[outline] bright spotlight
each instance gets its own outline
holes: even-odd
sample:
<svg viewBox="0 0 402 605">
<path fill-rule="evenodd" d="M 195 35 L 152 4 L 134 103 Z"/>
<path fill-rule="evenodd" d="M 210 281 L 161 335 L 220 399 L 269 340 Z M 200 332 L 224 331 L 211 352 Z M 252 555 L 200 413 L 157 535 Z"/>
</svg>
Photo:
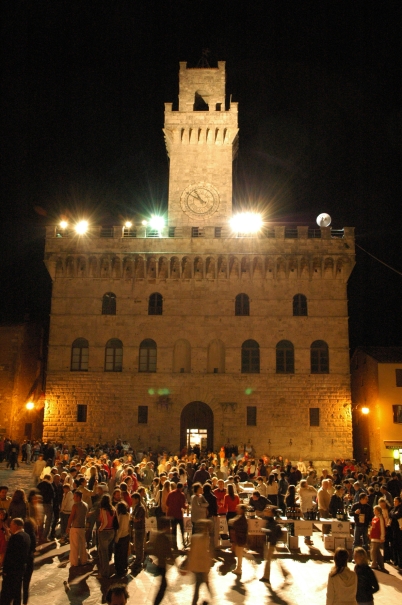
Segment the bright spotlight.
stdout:
<svg viewBox="0 0 402 605">
<path fill-rule="evenodd" d="M 153 229 L 160 232 L 163 228 L 165 223 L 163 217 L 152 215 L 152 216 L 149 223 L 152 229 Z"/>
<path fill-rule="evenodd" d="M 262 228 L 263 222 L 260 214 L 249 212 L 245 212 L 234 216 L 230 221 L 231 226 L 233 231 L 239 233 L 256 233 Z"/>
<path fill-rule="evenodd" d="M 34 404 L 31 400 L 30 402 L 26 403 L 26 409 L 30 410 L 34 409 Z"/>
<path fill-rule="evenodd" d="M 132 222 L 130 221 L 126 221 L 124 225 L 127 229 L 130 229 L 132 226 Z"/>
<path fill-rule="evenodd" d="M 59 225 L 61 229 L 66 229 L 68 226 L 68 222 L 64 220 L 62 220 Z"/>
<path fill-rule="evenodd" d="M 143 220 L 142 223 L 143 226 L 147 226 L 148 222 L 149 221 Z"/>
<path fill-rule="evenodd" d="M 361 413 L 366 415 L 369 414 L 370 411 L 368 407 L 362 407 L 361 411 L 363 412 Z"/>
<path fill-rule="evenodd" d="M 75 229 L 77 233 L 77 234 L 82 235 L 86 233 L 88 229 L 88 221 L 84 220 L 81 220 L 80 222 L 76 224 Z"/>
</svg>

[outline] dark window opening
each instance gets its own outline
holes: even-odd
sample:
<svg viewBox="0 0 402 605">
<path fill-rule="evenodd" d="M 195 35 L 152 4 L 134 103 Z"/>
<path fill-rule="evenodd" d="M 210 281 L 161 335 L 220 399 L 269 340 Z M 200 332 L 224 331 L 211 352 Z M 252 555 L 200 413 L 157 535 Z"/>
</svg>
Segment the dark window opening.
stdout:
<svg viewBox="0 0 402 605">
<path fill-rule="evenodd" d="M 148 406 L 138 406 L 138 423 L 141 424 L 147 424 L 148 422 Z"/>
<path fill-rule="evenodd" d="M 395 370 L 396 380 L 396 386 L 398 387 L 402 387 L 402 369 L 397 369 Z"/>
<path fill-rule="evenodd" d="M 149 300 L 148 311 L 148 315 L 162 315 L 163 309 L 163 302 L 162 295 L 159 293 L 154 293 L 150 295 Z"/>
<path fill-rule="evenodd" d="M 122 342 L 118 339 L 112 339 L 107 342 L 105 352 L 105 371 L 116 372 L 122 372 L 123 347 Z"/>
<path fill-rule="evenodd" d="M 87 420 L 87 405 L 78 404 L 77 407 L 77 422 L 86 422 Z"/>
<path fill-rule="evenodd" d="M 215 227 L 214 234 L 215 232 L 215 238 L 221 238 L 222 236 L 222 227 Z"/>
<path fill-rule="evenodd" d="M 278 343 L 276 347 L 276 372 L 286 374 L 294 374 L 294 346 L 290 341 L 284 340 Z"/>
<path fill-rule="evenodd" d="M 393 410 L 393 422 L 395 423 L 402 424 L 402 405 L 394 405 L 392 406 Z"/>
<path fill-rule="evenodd" d="M 156 372 L 157 348 L 155 341 L 151 339 L 147 339 L 142 341 L 140 345 L 139 356 L 139 372 Z"/>
<path fill-rule="evenodd" d="M 72 345 L 71 358 L 71 371 L 88 371 L 89 351 L 89 345 L 87 340 L 83 338 L 79 338 L 74 341 Z"/>
<path fill-rule="evenodd" d="M 241 373 L 260 373 L 260 352 L 259 345 L 256 341 L 252 340 L 248 340 L 243 343 L 242 347 L 241 356 Z"/>
<path fill-rule="evenodd" d="M 177 228 L 173 227 L 169 227 L 168 230 L 168 237 L 171 238 L 175 237 L 175 229 Z"/>
<path fill-rule="evenodd" d="M 102 314 L 105 315 L 116 315 L 116 296 L 113 292 L 108 292 L 103 296 L 102 303 Z"/>
<path fill-rule="evenodd" d="M 326 342 L 322 341 L 314 341 L 311 346 L 311 374 L 324 374 L 329 373 L 329 355 L 328 346 Z"/>
<path fill-rule="evenodd" d="M 247 406 L 247 426 L 256 426 L 257 424 L 257 407 L 255 406 Z"/>
<path fill-rule="evenodd" d="M 301 294 L 298 294 L 293 297 L 293 316 L 307 316 L 307 299 L 305 295 Z"/>
<path fill-rule="evenodd" d="M 320 408 L 310 408 L 309 411 L 309 421 L 310 427 L 314 426 L 319 427 L 320 425 Z"/>
<path fill-rule="evenodd" d="M 196 111 L 206 111 L 210 110 L 208 105 L 200 94 L 196 92 L 195 95 L 193 110 Z"/>
<path fill-rule="evenodd" d="M 236 296 L 235 303 L 235 315 L 238 316 L 249 316 L 250 312 L 250 305 L 249 298 L 247 294 L 241 293 Z"/>
</svg>

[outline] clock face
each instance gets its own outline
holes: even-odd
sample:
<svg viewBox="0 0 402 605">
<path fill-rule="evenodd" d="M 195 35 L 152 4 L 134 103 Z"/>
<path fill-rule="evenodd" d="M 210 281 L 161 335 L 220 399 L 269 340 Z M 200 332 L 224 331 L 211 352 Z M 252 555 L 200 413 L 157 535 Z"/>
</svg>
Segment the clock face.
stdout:
<svg viewBox="0 0 402 605">
<path fill-rule="evenodd" d="M 208 216 L 216 212 L 219 206 L 219 196 L 217 190 L 209 183 L 201 182 L 203 183 L 193 184 L 187 187 L 183 192 L 181 196 L 181 206 L 184 212 L 194 214 L 200 217 L 204 216 Z"/>
</svg>

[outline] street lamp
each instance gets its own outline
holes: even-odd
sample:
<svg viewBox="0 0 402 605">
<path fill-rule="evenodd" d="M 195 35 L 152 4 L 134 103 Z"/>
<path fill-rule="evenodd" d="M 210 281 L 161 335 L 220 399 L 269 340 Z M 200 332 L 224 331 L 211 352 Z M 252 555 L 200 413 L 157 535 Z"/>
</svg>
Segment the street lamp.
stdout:
<svg viewBox="0 0 402 605">
<path fill-rule="evenodd" d="M 26 408 L 27 410 L 31 410 L 34 409 L 35 406 L 33 402 L 31 401 L 30 401 L 26 403 Z"/>
</svg>

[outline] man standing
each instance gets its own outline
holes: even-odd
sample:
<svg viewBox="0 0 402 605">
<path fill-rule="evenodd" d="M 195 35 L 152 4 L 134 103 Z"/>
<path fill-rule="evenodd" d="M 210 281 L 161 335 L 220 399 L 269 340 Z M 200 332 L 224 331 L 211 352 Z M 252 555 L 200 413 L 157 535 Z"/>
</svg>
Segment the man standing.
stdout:
<svg viewBox="0 0 402 605">
<path fill-rule="evenodd" d="M 55 493 L 51 481 L 51 475 L 46 474 L 37 486 L 37 487 L 41 494 L 43 501 L 43 507 L 45 519 L 44 524 L 44 528 L 39 528 L 39 536 L 41 537 L 41 541 L 45 542 L 49 541 L 49 534 L 51 527 L 53 516 L 53 501 L 55 497 Z"/>
<path fill-rule="evenodd" d="M 79 565 L 79 558 L 81 565 L 85 565 L 88 561 L 88 557 L 86 549 L 85 534 L 86 519 L 88 508 L 86 504 L 82 500 L 82 493 L 76 490 L 74 493 L 74 502 L 67 526 L 67 532 L 70 538 L 70 555 L 69 557 L 71 566 L 75 567 Z"/>
<path fill-rule="evenodd" d="M 264 515 L 266 519 L 266 527 L 261 529 L 267 535 L 267 542 L 264 548 L 265 567 L 263 577 L 259 580 L 270 584 L 270 573 L 271 563 L 277 542 L 281 537 L 281 525 L 277 523 L 274 516 L 277 509 L 274 507 L 269 506 L 264 510 Z"/>
<path fill-rule="evenodd" d="M 67 536 L 66 533 L 68 521 L 74 504 L 74 499 L 73 494 L 68 483 L 62 486 L 63 493 L 63 497 L 60 509 L 60 544 L 65 544 L 67 540 Z"/>
<path fill-rule="evenodd" d="M 180 526 L 181 533 L 183 542 L 184 536 L 183 511 L 187 506 L 186 498 L 183 492 L 184 487 L 182 482 L 177 482 L 177 488 L 169 493 L 166 500 L 167 510 L 167 517 L 172 519 L 173 548 L 177 549 L 177 527 Z"/>
<path fill-rule="evenodd" d="M 361 546 L 360 541 L 361 537 L 363 543 L 362 545 L 368 555 L 370 554 L 368 543 L 368 528 L 374 515 L 373 508 L 368 505 L 368 495 L 365 493 L 361 493 L 359 497 L 359 502 L 352 505 L 351 514 L 354 516 L 355 522 L 354 541 L 353 546 L 354 549 Z"/>
<path fill-rule="evenodd" d="M 318 506 L 320 517 L 329 518 L 330 515 L 329 510 L 329 506 L 331 498 L 331 494 L 328 492 L 329 482 L 326 478 L 322 482 L 321 487 L 317 493 L 317 498 Z"/>
<path fill-rule="evenodd" d="M 234 554 L 237 558 L 237 565 L 233 572 L 240 577 L 242 572 L 242 563 L 244 548 L 247 542 L 248 530 L 248 524 L 245 516 L 246 506 L 242 504 L 238 505 L 236 510 L 237 516 L 229 520 L 230 532 L 230 539 L 233 545 Z"/>
<path fill-rule="evenodd" d="M 38 483 L 44 469 L 46 465 L 46 463 L 43 458 L 43 454 L 40 454 L 38 458 L 34 463 L 32 469 L 33 483 L 34 487 L 36 487 Z"/>
<path fill-rule="evenodd" d="M 3 565 L 3 583 L 0 601 L 0 605 L 11 605 L 12 601 L 16 605 L 20 605 L 21 601 L 21 593 L 23 576 L 28 559 L 30 546 L 30 537 L 24 530 L 24 521 L 20 518 L 16 518 L 11 521 L 10 528 L 11 536 L 8 543 Z"/>
<path fill-rule="evenodd" d="M 210 474 L 206 469 L 206 464 L 202 463 L 199 468 L 195 473 L 193 478 L 193 482 L 195 483 L 199 482 L 203 485 L 209 478 L 210 480 Z"/>
</svg>

